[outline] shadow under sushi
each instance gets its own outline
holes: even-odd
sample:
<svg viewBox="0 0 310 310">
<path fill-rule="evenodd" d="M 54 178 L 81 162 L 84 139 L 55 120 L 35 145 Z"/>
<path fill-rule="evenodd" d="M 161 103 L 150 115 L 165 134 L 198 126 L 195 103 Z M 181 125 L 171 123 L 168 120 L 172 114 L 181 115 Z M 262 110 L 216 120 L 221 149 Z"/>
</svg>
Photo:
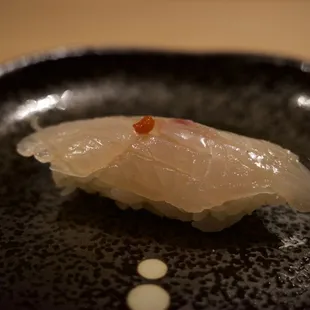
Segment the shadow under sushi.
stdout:
<svg viewBox="0 0 310 310">
<path fill-rule="evenodd" d="M 280 239 L 274 234 L 267 229 L 262 220 L 255 212 L 250 216 L 246 216 L 239 222 L 231 227 L 220 232 L 212 233 L 204 233 L 192 227 L 190 223 L 186 223 L 176 220 L 161 218 L 143 210 L 136 211 L 129 209 L 124 211 L 117 208 L 112 200 L 100 197 L 99 195 L 90 195 L 79 191 L 63 204 L 59 211 L 58 222 L 69 222 L 73 225 L 82 226 L 86 226 L 99 229 L 102 234 L 107 234 L 119 237 L 128 237 L 137 241 L 141 239 L 152 241 L 158 243 L 186 249 L 200 248 L 207 249 L 215 249 L 235 247 L 246 247 L 262 245 L 266 246 L 275 247 L 280 245 Z"/>
</svg>

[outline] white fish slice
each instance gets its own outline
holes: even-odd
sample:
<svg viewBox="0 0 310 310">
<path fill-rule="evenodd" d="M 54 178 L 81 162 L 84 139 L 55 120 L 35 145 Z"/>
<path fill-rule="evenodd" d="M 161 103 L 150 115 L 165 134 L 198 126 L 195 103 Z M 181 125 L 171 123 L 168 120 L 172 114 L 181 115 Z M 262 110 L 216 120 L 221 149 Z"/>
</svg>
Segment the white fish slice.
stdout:
<svg viewBox="0 0 310 310">
<path fill-rule="evenodd" d="M 296 155 L 281 147 L 266 141 L 250 138 L 218 130 L 189 121 L 154 117 L 155 125 L 150 132 L 143 134 L 136 132 L 133 127 L 140 117 L 131 117 L 115 116 L 64 123 L 40 130 L 23 139 L 17 146 L 17 151 L 24 156 L 33 156 L 41 162 L 49 162 L 56 185 L 64 189 L 80 188 L 88 192 L 98 192 L 117 201 L 122 208 L 129 206 L 135 209 L 145 208 L 156 214 L 186 221 L 192 221 L 192 225 L 204 231 L 217 231 L 229 226 L 262 205 L 287 203 L 298 210 L 304 212 L 310 211 L 310 173 L 300 162 Z"/>
</svg>

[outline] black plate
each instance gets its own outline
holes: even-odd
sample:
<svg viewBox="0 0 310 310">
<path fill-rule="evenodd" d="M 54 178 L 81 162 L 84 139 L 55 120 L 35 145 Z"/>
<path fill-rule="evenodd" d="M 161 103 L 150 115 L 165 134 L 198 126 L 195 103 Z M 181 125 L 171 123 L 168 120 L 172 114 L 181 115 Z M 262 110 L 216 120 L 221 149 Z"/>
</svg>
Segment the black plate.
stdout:
<svg viewBox="0 0 310 310">
<path fill-rule="evenodd" d="M 40 114 L 40 122 L 45 125 L 71 119 L 118 114 L 150 114 L 190 118 L 201 123 L 276 142 L 305 157 L 310 156 L 310 78 L 308 65 L 297 61 L 262 56 L 225 54 L 186 54 L 139 51 L 79 51 L 67 55 L 55 54 L 14 63 L 1 67 L 0 88 L 0 173 L 0 309 L 124 309 L 126 296 L 129 290 L 139 283 L 147 283 L 136 273 L 137 263 L 146 257 L 159 257 L 169 265 L 169 273 L 159 282 L 171 295 L 171 309 L 301 309 L 310 307 L 310 243 L 310 215 L 297 213 L 285 207 L 264 207 L 231 228 L 219 233 L 202 233 L 187 224 L 172 220 L 161 219 L 146 212 L 121 211 L 109 200 L 80 193 L 62 198 L 53 185 L 48 168 L 32 159 L 22 158 L 15 153 L 16 142 L 31 131 L 28 121 L 29 117 Z"/>
</svg>

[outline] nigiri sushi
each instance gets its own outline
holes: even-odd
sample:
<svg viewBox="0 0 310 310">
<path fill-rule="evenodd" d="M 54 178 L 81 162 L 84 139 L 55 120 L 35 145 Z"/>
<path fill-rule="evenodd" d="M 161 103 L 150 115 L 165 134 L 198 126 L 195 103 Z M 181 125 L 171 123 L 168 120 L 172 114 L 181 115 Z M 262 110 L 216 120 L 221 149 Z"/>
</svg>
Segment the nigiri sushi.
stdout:
<svg viewBox="0 0 310 310">
<path fill-rule="evenodd" d="M 310 172 L 301 164 L 297 155 L 279 146 L 269 142 L 238 135 L 199 124 L 189 120 L 155 117 L 134 117 L 115 116 L 67 122 L 39 130 L 20 141 L 17 146 L 18 153 L 26 157 L 33 156 L 42 163 L 49 163 L 56 186 L 68 193 L 78 188 L 90 193 L 97 193 L 115 200 L 120 208 L 146 209 L 158 215 L 190 222 L 192 226 L 203 231 L 219 231 L 239 221 L 242 217 L 263 205 L 278 205 L 286 203 L 302 212 L 310 212 Z"/>
</svg>

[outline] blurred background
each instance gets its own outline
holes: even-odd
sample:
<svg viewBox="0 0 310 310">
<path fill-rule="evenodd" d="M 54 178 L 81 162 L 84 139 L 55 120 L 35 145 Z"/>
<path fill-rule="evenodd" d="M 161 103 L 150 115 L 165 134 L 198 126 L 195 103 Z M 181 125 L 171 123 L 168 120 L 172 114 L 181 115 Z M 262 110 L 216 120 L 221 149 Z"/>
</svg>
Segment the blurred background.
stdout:
<svg viewBox="0 0 310 310">
<path fill-rule="evenodd" d="M 0 56 L 0 62 L 12 59 L 25 54 L 38 53 L 51 49 L 62 47 L 96 46 L 107 47 L 135 47 L 168 48 L 188 50 L 222 50 L 245 51 L 281 54 L 310 60 L 309 20 L 310 14 L 310 0 L 252 0 L 242 1 L 234 0 L 220 1 L 203 0 L 197 1 L 193 0 L 181 1 L 176 0 L 166 1 L 145 1 L 55 0 L 51 1 L 33 0 L 0 0 L 0 37 L 1 41 Z"/>
</svg>

